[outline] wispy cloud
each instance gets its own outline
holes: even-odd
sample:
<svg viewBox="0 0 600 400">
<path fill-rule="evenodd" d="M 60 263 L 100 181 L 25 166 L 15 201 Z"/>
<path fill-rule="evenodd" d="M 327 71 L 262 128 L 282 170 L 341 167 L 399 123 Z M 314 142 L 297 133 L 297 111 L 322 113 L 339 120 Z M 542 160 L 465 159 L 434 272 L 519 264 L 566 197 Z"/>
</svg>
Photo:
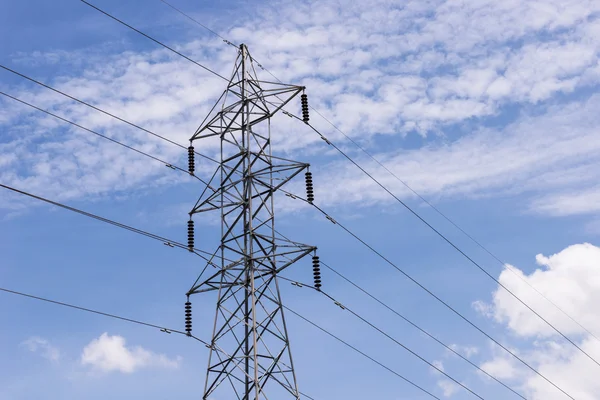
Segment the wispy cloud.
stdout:
<svg viewBox="0 0 600 400">
<path fill-rule="evenodd" d="M 248 14 L 247 21 L 222 34 L 232 41 L 248 43 L 254 56 L 284 81 L 307 85 L 311 103 L 348 134 L 366 145 L 378 143 L 382 135 L 404 135 L 417 133 L 427 138 L 426 146 L 412 151 L 395 150 L 376 155 L 401 177 L 407 177 L 415 189 L 430 196 L 455 195 L 482 196 L 492 193 L 521 193 L 535 187 L 540 190 L 530 208 L 557 216 L 555 194 L 566 188 L 543 176 L 553 167 L 567 173 L 596 158 L 598 119 L 593 111 L 600 103 L 597 98 L 562 101 L 560 96 L 600 84 L 598 2 L 558 0 L 548 2 L 432 1 L 397 4 L 379 0 L 352 4 L 280 2 L 267 13 Z M 29 55 L 40 62 L 65 62 L 72 69 L 48 82 L 70 93 L 184 144 L 225 86 L 223 81 L 163 50 L 136 52 L 108 46 L 101 52 L 90 49 L 67 55 L 57 51 Z M 0 100 L 0 124 L 11 129 L 13 139 L 0 144 L 1 181 L 63 200 L 104 196 L 109 194 L 176 184 L 186 181 L 162 166 L 5 100 Z M 276 150 L 298 155 L 321 155 L 327 171 L 314 179 L 334 189 L 320 195 L 323 203 L 375 204 L 386 200 L 370 183 L 339 164 L 329 161 L 329 149 L 319 139 L 288 118 L 280 118 L 272 141 Z M 5 90 L 173 163 L 183 161 L 183 151 L 38 87 L 16 85 Z M 182 50 L 220 72 L 229 71 L 236 51 L 211 39 L 178 44 Z M 489 116 L 505 120 L 502 127 L 440 139 L 433 135 L 458 124 L 485 124 Z M 506 126 L 515 117 L 503 112 L 506 106 L 533 107 L 531 113 Z M 341 140 L 340 135 L 314 114 L 311 120 L 333 140 Z M 392 179 L 381 178 L 403 196 L 407 192 Z M 201 151 L 214 155 L 215 143 L 203 143 Z M 15 59 L 23 63 L 25 55 L 18 54 Z M 572 194 L 587 189 L 579 185 Z M 259 71 L 264 78 L 271 78 L 266 71 Z"/>
<path fill-rule="evenodd" d="M 61 354 L 58 348 L 50 344 L 48 340 L 40 337 L 34 336 L 22 342 L 21 345 L 31 352 L 40 354 L 44 358 L 54 363 L 58 363 L 61 358 Z"/>
</svg>

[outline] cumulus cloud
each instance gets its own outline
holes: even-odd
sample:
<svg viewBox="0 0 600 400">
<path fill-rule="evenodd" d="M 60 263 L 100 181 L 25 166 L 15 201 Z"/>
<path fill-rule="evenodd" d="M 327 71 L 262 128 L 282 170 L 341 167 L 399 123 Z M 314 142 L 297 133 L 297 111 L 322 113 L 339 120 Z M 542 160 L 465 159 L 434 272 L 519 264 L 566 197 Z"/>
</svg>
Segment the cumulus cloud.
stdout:
<svg viewBox="0 0 600 400">
<path fill-rule="evenodd" d="M 156 354 L 139 346 L 133 347 L 128 347 L 124 338 L 117 335 L 112 336 L 104 332 L 100 337 L 91 341 L 83 350 L 81 357 L 81 364 L 103 372 L 111 372 L 132 373 L 140 369 L 149 367 L 174 369 L 179 368 L 181 361 L 181 357 L 177 357 L 172 359 L 162 354 Z"/>
<path fill-rule="evenodd" d="M 597 317 L 597 305 L 600 300 L 600 248 L 588 243 L 570 246 L 551 256 L 537 255 L 536 260 L 539 268 L 527 275 L 513 266 L 501 273 L 499 281 L 565 334 L 569 335 L 581 349 L 595 359 L 600 361 L 600 323 Z M 493 294 L 493 299 L 487 310 L 496 321 L 505 325 L 509 331 L 520 339 L 519 355 L 544 375 L 575 398 L 586 400 L 596 399 L 600 389 L 600 384 L 596 377 L 600 367 L 581 352 L 560 337 L 556 332 L 499 287 Z M 522 387 L 533 400 L 561 399 L 565 396 L 545 380 L 498 350 L 491 359 L 483 363 L 482 368 L 497 377 L 511 380 Z M 534 291 L 527 283 L 532 286 L 554 303 L 557 308 Z M 556 308 L 563 310 L 568 316 Z M 523 346 L 523 341 L 529 345 Z"/>
<path fill-rule="evenodd" d="M 22 342 L 21 345 L 26 348 L 31 352 L 40 354 L 44 358 L 55 363 L 59 362 L 61 358 L 61 354 L 59 349 L 51 344 L 48 340 L 40 337 L 34 336 Z"/>
</svg>

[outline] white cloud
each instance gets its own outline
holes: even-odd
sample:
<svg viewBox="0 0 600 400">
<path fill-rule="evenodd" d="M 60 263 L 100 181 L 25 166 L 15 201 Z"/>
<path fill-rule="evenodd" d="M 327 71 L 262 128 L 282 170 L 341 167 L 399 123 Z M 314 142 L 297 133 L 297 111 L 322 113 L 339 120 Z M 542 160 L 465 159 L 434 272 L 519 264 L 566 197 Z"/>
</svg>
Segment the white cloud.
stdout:
<svg viewBox="0 0 600 400">
<path fill-rule="evenodd" d="M 254 56 L 285 82 L 307 84 L 311 103 L 351 136 L 366 143 L 377 143 L 378 134 L 403 135 L 415 131 L 425 136 L 456 123 L 484 121 L 487 116 L 502 115 L 502 106 L 539 105 L 560 95 L 600 84 L 597 35 L 600 25 L 594 14 L 600 11 L 599 2 L 570 0 L 493 2 L 486 0 L 411 1 L 399 4 L 383 0 L 335 3 L 311 1 L 302 4 L 285 0 L 263 12 L 252 13 L 237 27 L 221 34 L 233 41 L 248 43 Z M 410 176 L 414 188 L 427 195 L 480 194 L 484 191 L 505 190 L 523 191 L 525 187 L 558 185 L 542 175 L 551 167 L 569 172 L 587 160 L 597 160 L 598 98 L 554 107 L 546 115 L 526 117 L 507 128 L 468 134 L 463 139 L 447 138 L 449 145 L 434 140 L 431 145 L 415 150 L 377 155 L 402 177 Z M 64 64 L 68 72 L 47 82 L 180 143 L 185 143 L 224 87 L 224 82 L 162 49 L 135 53 L 108 46 L 66 54 L 61 50 L 30 55 L 18 54 L 15 59 Z M 189 181 L 160 165 L 71 128 L 65 129 L 54 120 L 31 112 L 6 100 L 0 100 L 0 126 L 10 126 L 11 140 L 0 145 L 0 181 L 62 200 L 103 196 L 133 190 L 145 190 Z M 185 163 L 185 152 L 38 87 L 10 86 L 7 91 L 171 162 Z M 319 197 L 326 203 L 372 204 L 382 202 L 385 197 L 368 182 L 335 163 L 325 168 L 333 172 L 321 180 L 336 189 Z M 308 152 L 327 156 L 330 149 L 315 146 L 322 141 L 288 118 L 278 119 L 273 141 L 276 151 L 292 152 L 297 159 Z M 212 40 L 180 43 L 178 48 L 220 72 L 231 70 L 235 49 Z M 549 198 L 544 191 L 533 205 L 540 211 L 560 216 L 556 203 L 568 201 L 556 196 L 557 190 Z M 311 120 L 333 140 L 341 137 L 313 113 Z M 404 195 L 406 190 L 386 178 L 385 182 Z M 212 153 L 214 144 L 203 143 L 202 151 Z M 18 132 L 27 132 L 27 140 L 18 139 Z M 593 211 L 582 205 L 576 212 Z M 2 207 L 15 207 L 5 200 Z M 297 103 L 288 109 L 298 111 Z"/>
<path fill-rule="evenodd" d="M 470 358 L 475 355 L 479 354 L 479 348 L 474 346 L 463 346 L 455 344 L 451 344 L 449 347 L 453 350 L 460 354 L 464 355 L 466 358 Z"/>
<path fill-rule="evenodd" d="M 179 368 L 181 361 L 181 357 L 171 359 L 165 355 L 154 353 L 139 346 L 133 347 L 127 347 L 125 339 L 117 335 L 113 336 L 103 333 L 100 337 L 91 341 L 83 350 L 81 357 L 82 364 L 103 372 L 113 372 L 132 373 L 142 368 L 152 367 L 161 368 Z"/>
<path fill-rule="evenodd" d="M 600 160 L 600 119 L 596 111 L 600 105 L 600 96 L 595 96 L 590 99 L 561 108 L 553 107 L 543 114 L 524 118 L 499 130 L 480 130 L 473 134 L 445 144 L 427 146 L 414 150 L 396 150 L 374 155 L 419 193 L 426 196 L 459 196 L 479 197 L 491 194 L 515 194 L 528 193 L 533 195 L 530 205 L 524 204 L 521 211 L 532 211 L 555 215 L 563 215 L 577 213 L 593 213 L 598 211 L 598 203 L 590 192 L 595 184 L 597 173 L 595 167 Z M 344 161 L 335 162 L 318 169 L 315 176 L 317 202 L 321 204 L 336 204 L 340 202 L 364 205 L 379 203 L 392 203 L 393 199 L 354 166 Z M 357 156 L 359 162 L 376 175 L 383 184 L 401 197 L 411 196 L 409 191 L 400 183 L 365 157 Z M 564 199 L 556 194 L 568 190 L 572 196 Z M 580 201 L 570 203 L 571 197 L 577 197 Z"/>
<path fill-rule="evenodd" d="M 575 342 L 594 359 L 600 360 L 600 341 L 593 336 L 600 337 L 600 323 L 597 317 L 597 305 L 600 300 L 600 247 L 585 243 L 570 246 L 552 256 L 536 255 L 536 261 L 540 268 L 527 275 L 513 267 L 518 277 L 507 269 L 500 274 L 499 281 Z M 582 400 L 596 399 L 600 389 L 600 383 L 596 378 L 600 367 L 585 355 L 559 336 L 560 335 L 499 287 L 493 294 L 493 301 L 488 310 L 496 321 L 505 324 L 507 329 L 519 338 L 520 346 L 519 356 L 573 397 Z M 499 378 L 505 378 L 514 382 L 522 388 L 532 400 L 551 400 L 565 398 L 563 394 L 543 379 L 498 350 L 491 359 L 482 364 L 483 369 Z M 578 325 L 539 295 L 524 282 L 529 283 L 584 327 Z"/>
<path fill-rule="evenodd" d="M 48 340 L 40 337 L 34 336 L 22 342 L 21 345 L 25 347 L 30 351 L 34 353 L 39 353 L 42 357 L 47 359 L 55 363 L 59 362 L 61 358 L 61 354 L 58 348 L 50 344 Z"/>
<path fill-rule="evenodd" d="M 534 201 L 530 207 L 533 211 L 545 214 L 557 216 L 566 216 L 593 213 L 597 214 L 600 210 L 600 187 L 592 187 L 573 192 L 565 191 L 544 196 Z"/>
<path fill-rule="evenodd" d="M 571 246 L 554 255 L 547 257 L 540 254 L 536 256 L 536 262 L 540 267 L 527 276 L 518 269 L 513 267 L 514 273 L 506 269 L 500 274 L 499 281 L 564 333 L 581 335 L 586 333 L 583 329 L 550 304 L 527 285 L 533 286 L 561 308 L 569 315 L 600 337 L 600 322 L 597 317 L 596 306 L 600 300 L 600 248 L 588 243 Z M 503 289 L 498 289 L 493 296 L 493 315 L 498 321 L 507 323 L 508 327 L 520 336 L 553 336 L 557 333 L 518 302 Z"/>
<path fill-rule="evenodd" d="M 441 378 L 443 379 L 438 379 L 436 383 L 439 388 L 442 389 L 442 392 L 445 397 L 450 397 L 461 389 L 459 385 L 451 380 L 446 378 Z M 445 371 L 443 363 L 441 360 L 433 360 L 432 364 L 441 371 Z M 440 372 L 432 368 L 432 372 L 437 374 Z"/>
</svg>

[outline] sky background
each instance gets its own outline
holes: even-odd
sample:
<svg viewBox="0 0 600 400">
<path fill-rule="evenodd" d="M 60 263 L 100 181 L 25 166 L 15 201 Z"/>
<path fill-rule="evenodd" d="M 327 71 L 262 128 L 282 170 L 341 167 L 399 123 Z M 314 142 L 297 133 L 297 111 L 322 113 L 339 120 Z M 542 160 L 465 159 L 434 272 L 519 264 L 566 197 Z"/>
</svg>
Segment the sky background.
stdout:
<svg viewBox="0 0 600 400">
<path fill-rule="evenodd" d="M 310 104 L 502 261 L 490 256 L 312 111 L 310 122 L 483 267 L 595 359 L 600 360 L 600 319 L 596 313 L 600 294 L 600 189 L 597 166 L 600 159 L 600 62 L 600 2 L 591 0 L 337 1 L 240 1 L 200 2 L 173 0 L 174 4 L 233 43 L 246 43 L 253 57 L 283 82 L 306 86 Z M 315 203 L 577 400 L 600 399 L 599 365 L 587 358 L 469 262 L 303 124 L 280 114 L 272 120 L 273 152 L 311 165 L 315 184 Z M 185 145 L 224 89 L 225 82 L 78 1 L 0 1 L 0 63 Z M 202 398 L 208 348 L 185 337 L 0 292 L 0 400 L 61 399 Z M 4 191 L 0 192 L 0 286 L 183 330 L 185 293 L 204 266 L 200 258 L 141 236 Z M 0 182 L 177 240 L 185 242 L 187 214 L 204 188 L 198 181 L 0 95 Z M 556 400 L 569 398 L 521 364 L 316 211 L 282 195 L 276 198 L 278 229 L 292 239 L 319 247 L 320 258 L 528 399 Z M 286 315 L 300 390 L 316 399 L 364 399 L 417 400 L 431 398 L 292 315 Z M 468 399 L 475 397 L 314 291 L 281 283 L 286 304 L 441 398 Z M 230 75 L 237 50 L 157 0 L 127 2 L 96 0 L 94 4 L 221 74 Z M 518 398 L 323 267 L 323 289 L 470 388 L 489 400 Z M 180 166 L 186 164 L 187 152 L 0 69 L 0 90 Z M 208 340 L 214 315 L 215 295 L 194 296 L 194 334 Z M 217 244 L 219 229 L 212 217 L 197 220 L 196 246 L 211 252 Z M 286 277 L 310 283 L 313 273 L 308 258 L 284 273 Z M 210 174 L 214 166 L 200 161 L 199 175 Z M 292 182 L 288 189 L 302 195 L 302 179 Z M 532 286 L 578 322 L 574 322 L 537 293 Z M 196 150 L 215 156 L 214 144 Z M 299 100 L 287 108 L 300 115 Z"/>
</svg>

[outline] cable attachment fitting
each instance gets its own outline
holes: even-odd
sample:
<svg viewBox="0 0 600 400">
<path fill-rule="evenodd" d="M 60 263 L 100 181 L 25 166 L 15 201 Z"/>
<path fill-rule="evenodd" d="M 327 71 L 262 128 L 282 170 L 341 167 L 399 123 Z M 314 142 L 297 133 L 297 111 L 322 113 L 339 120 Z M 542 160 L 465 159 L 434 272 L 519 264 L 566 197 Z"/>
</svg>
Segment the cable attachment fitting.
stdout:
<svg viewBox="0 0 600 400">
<path fill-rule="evenodd" d="M 185 328 L 186 334 L 187 336 L 191 336 L 192 330 L 192 306 L 188 296 L 188 300 L 185 304 Z"/>
<path fill-rule="evenodd" d="M 306 94 L 302 94 L 301 97 L 301 102 L 302 112 L 303 122 L 307 123 L 308 125 L 309 119 L 309 110 L 307 96 Z"/>
<path fill-rule="evenodd" d="M 314 191 L 312 178 L 312 174 L 310 171 L 305 173 L 306 188 L 307 200 L 308 204 L 313 204 L 314 198 Z"/>
<path fill-rule="evenodd" d="M 315 256 L 312 257 L 313 268 L 314 282 L 314 286 L 316 290 L 320 291 L 321 286 L 321 281 L 320 264 L 319 257 L 315 255 Z"/>
<path fill-rule="evenodd" d="M 193 253 L 195 245 L 194 242 L 195 238 L 194 227 L 194 222 L 191 218 L 187 223 L 188 225 L 188 250 Z"/>
<path fill-rule="evenodd" d="M 195 169 L 195 154 L 194 147 L 190 145 L 188 148 L 188 170 L 190 175 L 194 175 Z"/>
</svg>

